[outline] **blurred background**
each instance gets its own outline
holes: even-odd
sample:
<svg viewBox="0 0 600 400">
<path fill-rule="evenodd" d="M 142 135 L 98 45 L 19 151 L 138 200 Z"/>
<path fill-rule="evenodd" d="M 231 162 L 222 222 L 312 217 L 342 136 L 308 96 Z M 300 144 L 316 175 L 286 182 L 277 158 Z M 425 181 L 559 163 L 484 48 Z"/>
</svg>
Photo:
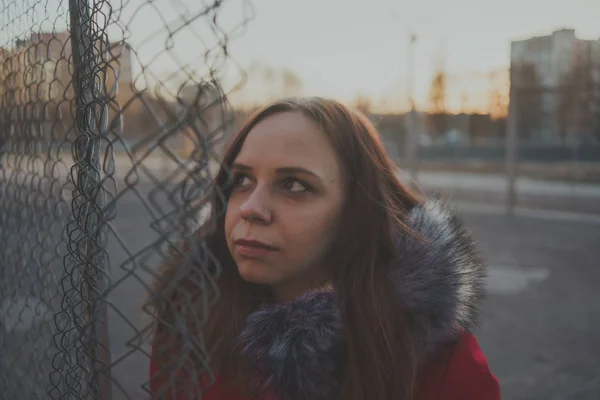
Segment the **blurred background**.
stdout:
<svg viewBox="0 0 600 400">
<path fill-rule="evenodd" d="M 167 247 L 192 233 L 200 210 L 196 204 L 208 186 L 225 145 L 249 115 L 264 103 L 281 97 L 318 95 L 336 98 L 368 115 L 378 128 L 391 158 L 399 165 L 398 176 L 428 194 L 441 194 L 453 200 L 476 238 L 489 266 L 488 291 L 478 338 L 501 385 L 504 399 L 600 399 L 600 76 L 600 2 L 589 0 L 422 1 L 376 0 L 230 0 L 218 1 L 166 0 L 6 0 L 0 7 L 0 298 L 0 391 L 8 399 L 109 398 L 95 387 L 91 366 L 100 358 L 114 399 L 147 399 L 149 318 L 141 307 Z"/>
</svg>

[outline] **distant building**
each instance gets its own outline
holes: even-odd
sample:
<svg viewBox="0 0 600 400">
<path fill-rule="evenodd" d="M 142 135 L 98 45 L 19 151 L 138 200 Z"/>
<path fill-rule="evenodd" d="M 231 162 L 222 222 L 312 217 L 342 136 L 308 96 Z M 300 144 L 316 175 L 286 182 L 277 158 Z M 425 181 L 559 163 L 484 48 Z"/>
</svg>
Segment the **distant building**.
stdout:
<svg viewBox="0 0 600 400">
<path fill-rule="evenodd" d="M 126 82 L 130 83 L 133 81 L 132 58 L 132 52 L 130 46 L 123 42 L 119 42 L 113 46 L 112 53 L 119 65 L 120 72 L 119 77 L 119 82 Z"/>
<path fill-rule="evenodd" d="M 584 142 L 592 138 L 600 138 L 597 131 L 600 127 L 600 40 L 585 40 L 577 38 L 573 29 L 560 29 L 549 35 L 511 42 L 511 90 L 513 90 L 513 100 L 516 100 L 520 134 L 523 139 L 538 143 Z"/>
<path fill-rule="evenodd" d="M 120 87 L 126 86 L 127 87 L 131 86 L 133 81 L 132 60 L 132 52 L 130 46 L 124 42 L 117 42 L 115 43 L 107 43 L 109 51 L 107 52 L 103 52 L 104 62 L 108 62 L 110 66 L 107 70 L 107 90 L 110 92 L 115 81 L 115 76 Z"/>
<path fill-rule="evenodd" d="M 10 45 L 0 49 L 0 74 L 3 78 L 0 90 L 6 118 L 1 123 L 3 136 L 40 137 L 51 135 L 55 138 L 67 136 L 74 114 L 73 55 L 69 31 L 35 33 L 14 41 Z M 127 92 L 131 98 L 132 84 L 131 51 L 124 41 L 95 47 L 99 50 L 98 67 L 104 70 L 97 75 L 105 84 L 107 96 L 121 103 Z M 40 124 L 29 123 L 34 117 Z M 108 46 L 109 51 L 103 51 Z"/>
<path fill-rule="evenodd" d="M 11 75 L 9 86 L 16 91 L 27 92 L 17 97 L 16 101 L 40 101 L 59 100 L 65 97 L 72 97 L 72 75 L 73 67 L 69 64 L 73 62 L 70 35 L 68 31 L 52 32 L 33 33 L 28 38 L 15 41 L 11 49 L 2 49 L 0 57 L 3 61 L 3 67 L 5 75 Z M 117 75 L 119 85 L 132 84 L 132 57 L 130 48 L 122 42 L 112 44 L 108 43 L 110 51 L 101 54 L 112 68 L 107 69 L 108 73 L 106 77 L 107 89 L 110 91 Z"/>
<path fill-rule="evenodd" d="M 191 155 L 194 151 L 198 152 L 202 147 L 201 142 L 206 141 L 213 143 L 212 148 L 216 154 L 221 154 L 231 132 L 227 132 L 225 128 L 230 128 L 234 121 L 230 120 L 233 116 L 225 109 L 222 96 L 217 87 L 211 84 L 199 83 L 201 84 L 188 84 L 181 88 L 177 97 L 177 118 L 186 122 L 181 125 L 185 128 L 169 137 L 167 142 L 169 146 L 184 155 Z"/>
</svg>

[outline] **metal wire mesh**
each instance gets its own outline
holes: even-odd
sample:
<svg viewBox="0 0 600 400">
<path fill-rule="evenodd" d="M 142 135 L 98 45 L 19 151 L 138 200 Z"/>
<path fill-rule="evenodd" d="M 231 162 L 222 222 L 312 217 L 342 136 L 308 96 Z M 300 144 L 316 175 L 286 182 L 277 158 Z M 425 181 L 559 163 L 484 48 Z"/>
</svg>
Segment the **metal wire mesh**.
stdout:
<svg viewBox="0 0 600 400">
<path fill-rule="evenodd" d="M 218 0 L 4 0 L 0 2 L 0 292 L 0 391 L 2 399 L 139 399 L 148 397 L 149 337 L 153 320 L 142 307 L 158 265 L 175 243 L 191 235 L 202 217 L 202 198 L 215 173 L 223 143 L 234 121 L 226 97 L 243 83 L 245 75 L 229 54 L 228 46 L 253 16 L 248 1 Z M 191 352 L 206 358 L 200 338 L 189 338 Z M 214 271 L 201 275 L 209 283 L 216 278 Z"/>
<path fill-rule="evenodd" d="M 577 67 L 554 85 L 540 82 L 532 68 L 514 69 L 511 85 L 511 116 L 494 119 L 488 114 L 467 114 L 431 113 L 413 117 L 418 122 L 413 130 L 413 136 L 421 135 L 418 149 L 413 151 L 416 161 L 416 174 L 421 188 L 429 192 L 440 192 L 456 201 L 468 203 L 483 203 L 487 205 L 574 212 L 572 211 L 598 213 L 597 190 L 592 186 L 600 177 L 600 86 L 597 82 L 598 70 Z M 408 153 L 396 152 L 400 166 L 410 165 Z M 408 150 L 401 140 L 398 148 Z M 405 174 L 403 180 L 411 178 Z"/>
</svg>

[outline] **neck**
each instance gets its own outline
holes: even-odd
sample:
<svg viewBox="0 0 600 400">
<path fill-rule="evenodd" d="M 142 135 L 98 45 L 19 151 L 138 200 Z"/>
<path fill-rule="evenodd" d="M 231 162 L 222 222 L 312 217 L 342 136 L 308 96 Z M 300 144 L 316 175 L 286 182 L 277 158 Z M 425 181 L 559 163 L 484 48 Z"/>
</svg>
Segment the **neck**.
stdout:
<svg viewBox="0 0 600 400">
<path fill-rule="evenodd" d="M 287 282 L 272 286 L 272 290 L 276 301 L 281 304 L 290 302 L 307 293 L 311 292 L 332 291 L 333 287 L 329 279 L 324 279 L 317 281 L 303 282 L 295 281 Z"/>
</svg>

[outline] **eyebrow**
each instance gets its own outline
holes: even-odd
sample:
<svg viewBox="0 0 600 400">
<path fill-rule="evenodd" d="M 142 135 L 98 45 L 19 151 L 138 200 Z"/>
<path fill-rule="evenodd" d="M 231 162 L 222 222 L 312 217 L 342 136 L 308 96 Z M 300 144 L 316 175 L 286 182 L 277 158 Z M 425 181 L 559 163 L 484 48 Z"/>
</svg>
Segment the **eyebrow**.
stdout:
<svg viewBox="0 0 600 400">
<path fill-rule="evenodd" d="M 309 170 L 302 167 L 290 166 L 285 167 L 280 167 L 275 170 L 277 174 L 294 174 L 292 173 L 307 174 L 313 176 L 320 179 L 320 177 L 313 172 Z M 231 169 L 249 172 L 253 169 L 251 167 L 244 164 L 236 163 L 231 164 Z"/>
</svg>

